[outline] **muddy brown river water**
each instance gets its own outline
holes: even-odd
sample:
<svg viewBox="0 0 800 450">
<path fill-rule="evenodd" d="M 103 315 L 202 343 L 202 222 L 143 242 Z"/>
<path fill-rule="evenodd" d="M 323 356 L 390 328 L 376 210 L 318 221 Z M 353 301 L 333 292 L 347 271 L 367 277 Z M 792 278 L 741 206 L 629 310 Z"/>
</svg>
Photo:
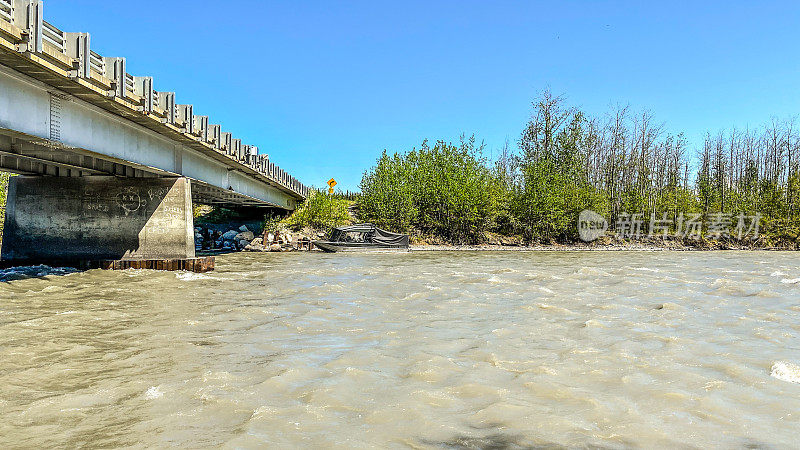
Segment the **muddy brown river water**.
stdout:
<svg viewBox="0 0 800 450">
<path fill-rule="evenodd" d="M 235 254 L 219 257 L 215 273 L 201 274 L 137 271 L 60 271 L 42 267 L 0 271 L 0 443 L 4 447 L 132 447 L 421 448 L 492 448 L 537 446 L 777 448 L 800 446 L 800 253 L 760 252 L 429 252 L 402 254 Z"/>
</svg>

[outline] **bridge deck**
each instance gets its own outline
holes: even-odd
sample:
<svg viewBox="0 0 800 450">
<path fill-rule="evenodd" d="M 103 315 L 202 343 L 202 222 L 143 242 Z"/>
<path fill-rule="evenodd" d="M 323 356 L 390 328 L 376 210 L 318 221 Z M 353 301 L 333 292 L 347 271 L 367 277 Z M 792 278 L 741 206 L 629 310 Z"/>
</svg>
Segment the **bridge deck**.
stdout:
<svg viewBox="0 0 800 450">
<path fill-rule="evenodd" d="M 44 20 L 42 0 L 0 0 L 0 95 L 0 169 L 19 173 L 58 176 L 113 175 L 127 177 L 161 177 L 186 176 L 193 180 L 193 194 L 199 202 L 235 205 L 272 206 L 289 209 L 308 195 L 308 188 L 272 162 L 254 146 L 245 145 L 204 116 L 195 115 L 193 106 L 176 104 L 174 93 L 155 91 L 152 77 L 132 76 L 125 71 L 125 59 L 102 57 L 90 49 L 90 36 L 86 33 L 66 33 Z"/>
</svg>

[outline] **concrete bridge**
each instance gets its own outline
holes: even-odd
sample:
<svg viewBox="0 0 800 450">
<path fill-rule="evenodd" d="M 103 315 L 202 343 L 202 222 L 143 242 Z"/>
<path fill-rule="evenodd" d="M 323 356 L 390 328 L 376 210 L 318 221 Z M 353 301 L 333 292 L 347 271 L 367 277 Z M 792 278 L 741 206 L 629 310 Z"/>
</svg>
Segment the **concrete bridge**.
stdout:
<svg viewBox="0 0 800 450">
<path fill-rule="evenodd" d="M 2 256 L 3 260 L 186 258 L 194 257 L 192 202 L 233 207 L 259 207 L 291 210 L 308 195 L 308 188 L 275 164 L 254 146 L 244 144 L 203 115 L 197 115 L 192 104 L 178 104 L 175 93 L 156 91 L 153 77 L 130 75 L 126 70 L 126 58 L 102 56 L 92 50 L 89 33 L 64 32 L 44 19 L 42 0 L 0 0 L 0 170 L 16 173 L 9 188 Z"/>
</svg>

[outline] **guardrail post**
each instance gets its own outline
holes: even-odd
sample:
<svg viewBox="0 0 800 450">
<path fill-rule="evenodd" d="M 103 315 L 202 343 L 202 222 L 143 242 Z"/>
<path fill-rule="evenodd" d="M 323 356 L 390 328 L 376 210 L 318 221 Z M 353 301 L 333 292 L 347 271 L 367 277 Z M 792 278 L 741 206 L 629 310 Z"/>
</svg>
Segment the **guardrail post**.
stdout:
<svg viewBox="0 0 800 450">
<path fill-rule="evenodd" d="M 184 122 L 185 126 L 185 132 L 191 134 L 194 132 L 194 124 L 193 105 L 177 105 L 178 113 L 178 117 Z"/>
<path fill-rule="evenodd" d="M 241 140 L 239 139 L 233 139 L 232 143 L 233 143 L 230 155 L 235 159 L 238 160 L 240 156 L 241 148 Z"/>
<path fill-rule="evenodd" d="M 19 47 L 19 51 L 24 52 L 42 52 L 43 46 L 43 2 L 40 0 L 12 0 L 12 20 L 14 25 L 25 31 L 27 36 L 24 44 Z"/>
<path fill-rule="evenodd" d="M 227 132 L 222 132 L 221 134 L 221 138 L 222 142 L 221 146 L 224 151 L 225 154 L 229 155 L 231 154 L 232 140 L 232 134 Z"/>
<path fill-rule="evenodd" d="M 125 58 L 117 57 L 104 57 L 107 72 L 111 75 L 110 77 L 114 83 L 114 92 L 115 96 L 123 98 L 125 95 L 125 85 L 126 63 Z"/>
<path fill-rule="evenodd" d="M 257 158 L 258 152 L 258 147 L 256 146 L 247 146 L 246 157 L 246 162 L 251 166 L 255 166 L 256 156 Z"/>
<path fill-rule="evenodd" d="M 264 174 L 268 173 L 267 172 L 269 161 L 269 155 L 264 153 L 262 161 L 261 169 Z"/>
<path fill-rule="evenodd" d="M 69 32 L 65 34 L 67 56 L 68 56 L 77 60 L 78 68 L 77 76 L 83 78 L 89 78 L 91 73 L 90 56 L 90 37 L 89 33 L 73 33 Z"/>
<path fill-rule="evenodd" d="M 208 116 L 194 116 L 194 132 L 200 132 L 200 139 L 205 143 L 208 139 Z"/>
<path fill-rule="evenodd" d="M 157 92 L 157 106 L 165 111 L 166 115 L 166 121 L 170 124 L 174 124 L 176 118 L 175 103 L 175 92 Z"/>
<path fill-rule="evenodd" d="M 221 131 L 221 127 L 218 123 L 209 125 L 210 131 L 210 136 L 216 149 L 221 149 L 222 147 Z"/>
<path fill-rule="evenodd" d="M 142 104 L 143 112 L 147 113 L 151 113 L 154 103 L 153 77 L 144 77 L 134 76 L 134 93 L 142 98 Z"/>
</svg>

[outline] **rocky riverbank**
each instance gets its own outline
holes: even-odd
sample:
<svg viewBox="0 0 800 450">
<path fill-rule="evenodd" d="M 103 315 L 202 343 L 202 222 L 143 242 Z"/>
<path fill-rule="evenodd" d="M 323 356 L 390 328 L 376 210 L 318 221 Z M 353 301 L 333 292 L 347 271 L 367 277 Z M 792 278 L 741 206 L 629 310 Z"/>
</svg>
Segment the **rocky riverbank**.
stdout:
<svg viewBox="0 0 800 450">
<path fill-rule="evenodd" d="M 312 250 L 311 242 L 325 235 L 310 229 L 305 229 L 297 232 L 281 227 L 275 230 L 261 230 L 259 226 L 252 224 L 245 224 L 237 226 L 233 224 L 203 224 L 195 227 L 195 246 L 197 251 L 216 251 L 278 252 L 305 251 Z"/>
<path fill-rule="evenodd" d="M 412 236 L 410 251 L 663 251 L 758 250 L 798 250 L 797 244 L 790 241 L 774 243 L 763 240 L 743 241 L 725 240 L 662 238 L 645 238 L 637 240 L 620 239 L 613 236 L 605 236 L 591 243 L 579 241 L 563 243 L 557 242 L 525 242 L 519 237 L 511 237 L 491 234 L 481 244 L 469 245 L 456 244 L 417 235 Z M 260 230 L 260 224 L 245 224 L 241 225 L 237 224 L 208 224 L 200 225 L 195 228 L 196 247 L 198 251 L 210 251 L 285 252 L 314 250 L 312 242 L 325 236 L 324 231 L 307 227 L 299 231 L 294 231 L 282 225 L 273 230 Z"/>
</svg>

